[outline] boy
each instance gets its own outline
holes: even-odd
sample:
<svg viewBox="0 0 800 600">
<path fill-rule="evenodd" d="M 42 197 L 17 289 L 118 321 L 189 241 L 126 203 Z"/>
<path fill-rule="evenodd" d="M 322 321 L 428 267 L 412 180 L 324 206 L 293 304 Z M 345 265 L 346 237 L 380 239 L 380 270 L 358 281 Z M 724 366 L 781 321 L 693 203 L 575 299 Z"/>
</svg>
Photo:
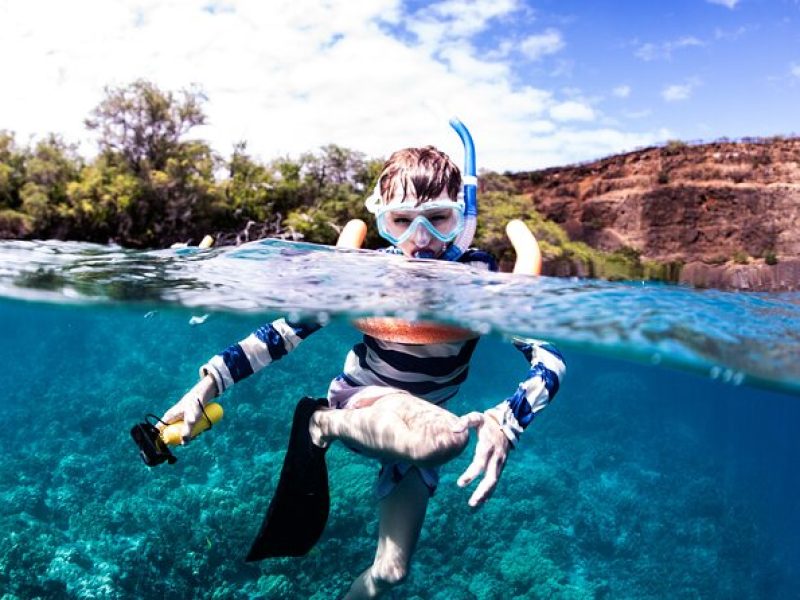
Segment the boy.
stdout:
<svg viewBox="0 0 800 600">
<path fill-rule="evenodd" d="M 422 343 L 407 336 L 414 326 L 386 328 L 368 319 L 356 323 L 365 336 L 347 355 L 343 373 L 331 382 L 325 404 L 306 399 L 297 406 L 287 458 L 272 505 L 248 559 L 257 559 L 273 555 L 259 545 L 269 536 L 273 544 L 281 496 L 291 495 L 296 506 L 318 491 L 318 481 L 302 494 L 297 493 L 297 480 L 324 469 L 324 449 L 338 439 L 357 451 L 382 460 L 377 486 L 380 516 L 377 552 L 373 564 L 356 579 L 345 597 L 351 599 L 377 597 L 404 579 L 424 520 L 427 504 L 438 483 L 438 467 L 459 455 L 468 443 L 469 429 L 476 428 L 478 439 L 474 460 L 458 480 L 458 486 L 465 487 L 483 473 L 484 477 L 468 500 L 471 507 L 486 502 L 497 484 L 509 450 L 532 417 L 554 397 L 566 367 L 560 354 L 552 346 L 536 341 L 514 342 L 530 364 L 528 375 L 512 397 L 482 413 L 475 412 L 459 418 L 440 406 L 457 393 L 460 383 L 466 379 L 469 361 L 479 338 L 473 332 L 443 327 L 437 340 Z M 464 229 L 465 211 L 460 197 L 461 175 L 455 164 L 443 153 L 430 146 L 397 151 L 387 161 L 367 205 L 376 218 L 381 235 L 394 245 L 389 251 L 415 258 L 441 258 Z M 184 442 L 193 426 L 203 416 L 202 406 L 233 384 L 287 354 L 320 326 L 278 319 L 212 358 L 201 370 L 202 380 L 162 417 L 164 422 L 184 421 Z M 456 260 L 497 270 L 495 260 L 487 253 L 469 249 Z M 322 527 L 327 516 L 327 487 L 323 489 L 325 505 Z"/>
</svg>

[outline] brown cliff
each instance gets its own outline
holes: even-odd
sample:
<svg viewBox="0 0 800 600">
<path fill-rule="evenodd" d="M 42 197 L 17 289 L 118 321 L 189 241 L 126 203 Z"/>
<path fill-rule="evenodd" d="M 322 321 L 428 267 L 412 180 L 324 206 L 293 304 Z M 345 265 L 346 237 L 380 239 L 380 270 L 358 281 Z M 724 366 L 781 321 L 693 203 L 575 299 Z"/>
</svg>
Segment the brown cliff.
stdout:
<svg viewBox="0 0 800 600">
<path fill-rule="evenodd" d="M 800 289 L 800 138 L 774 138 L 690 145 L 677 142 L 610 157 L 588 164 L 509 175 L 520 193 L 529 194 L 541 215 L 560 224 L 573 241 L 582 241 L 595 248 L 608 251 L 630 248 L 640 252 L 643 259 L 682 263 L 680 281 L 696 285 L 734 289 L 775 290 Z"/>
</svg>

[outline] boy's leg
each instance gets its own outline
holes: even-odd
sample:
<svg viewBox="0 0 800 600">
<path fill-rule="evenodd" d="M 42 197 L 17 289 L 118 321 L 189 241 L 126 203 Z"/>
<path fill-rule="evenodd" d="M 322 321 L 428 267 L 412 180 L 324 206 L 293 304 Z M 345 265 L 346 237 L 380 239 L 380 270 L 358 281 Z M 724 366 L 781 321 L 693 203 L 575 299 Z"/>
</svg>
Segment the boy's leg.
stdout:
<svg viewBox="0 0 800 600">
<path fill-rule="evenodd" d="M 429 490 L 416 469 L 411 469 L 389 495 L 382 499 L 379 504 L 379 534 L 377 551 L 373 564 L 356 579 L 345 596 L 345 600 L 357 600 L 377 597 L 392 587 L 402 582 L 407 575 L 411 558 L 422 527 L 430 494 Z"/>
<path fill-rule="evenodd" d="M 314 413 L 310 426 L 312 440 L 320 445 L 326 445 L 337 439 L 367 455 L 383 459 L 400 460 L 425 467 L 442 465 L 459 455 L 469 442 L 469 431 L 456 433 L 452 430 L 458 423 L 457 416 L 429 402 L 405 393 L 389 393 L 360 408 L 321 410 Z"/>
</svg>

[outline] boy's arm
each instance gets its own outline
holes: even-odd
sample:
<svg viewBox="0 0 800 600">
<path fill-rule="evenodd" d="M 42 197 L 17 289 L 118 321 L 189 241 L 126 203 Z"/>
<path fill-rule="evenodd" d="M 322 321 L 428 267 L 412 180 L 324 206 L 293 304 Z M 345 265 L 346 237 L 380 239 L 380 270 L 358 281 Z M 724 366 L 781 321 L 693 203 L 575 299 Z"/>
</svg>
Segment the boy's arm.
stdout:
<svg viewBox="0 0 800 600">
<path fill-rule="evenodd" d="M 521 351 L 530 365 L 526 378 L 519 385 L 514 395 L 506 399 L 497 406 L 486 411 L 488 415 L 498 422 L 510 443 L 515 447 L 521 433 L 530 423 L 536 414 L 550 403 L 557 393 L 566 371 L 566 366 L 563 356 L 556 347 L 544 341 L 529 339 L 515 339 L 513 343 L 516 348 Z"/>
<path fill-rule="evenodd" d="M 280 359 L 293 350 L 307 337 L 322 327 L 318 323 L 292 322 L 281 318 L 257 329 L 246 338 L 239 342 L 230 346 L 212 358 L 200 368 L 201 378 L 210 374 L 216 385 L 218 395 L 235 383 L 259 371 L 269 364 Z"/>
<path fill-rule="evenodd" d="M 522 352 L 530 366 L 526 379 L 520 383 L 515 394 L 485 413 L 498 422 L 511 445 L 515 446 L 523 430 L 530 424 L 535 414 L 549 404 L 557 392 L 566 370 L 566 366 L 562 355 L 553 345 L 539 340 L 518 338 L 513 341 L 515 347 Z M 541 269 L 541 255 L 538 244 L 528 228 L 523 222 L 514 219 L 507 227 L 507 231 L 518 257 L 514 272 L 538 275 Z M 497 261 L 491 254 L 471 247 L 459 258 L 460 262 L 494 271 L 498 270 Z"/>
<path fill-rule="evenodd" d="M 516 445 L 519 435 L 532 420 L 535 414 L 549 403 L 558 391 L 566 369 L 562 355 L 554 346 L 537 340 L 515 340 L 514 345 L 524 354 L 530 365 L 526 379 L 520 383 L 515 394 L 496 406 L 483 412 L 473 412 L 461 417 L 459 424 L 454 430 L 460 431 L 475 427 L 478 437 L 474 458 L 457 482 L 460 487 L 465 487 L 483 473 L 483 478 L 469 499 L 470 506 L 478 506 L 487 500 L 495 489 L 505 464 L 510 446 Z"/>
<path fill-rule="evenodd" d="M 278 360 L 294 349 L 309 335 L 322 327 L 318 323 L 289 322 L 282 318 L 259 328 L 243 340 L 230 346 L 222 352 L 216 355 L 200 368 L 201 380 L 164 414 L 161 420 L 167 424 L 180 421 L 184 423 L 182 433 L 183 443 L 188 442 L 194 425 L 202 418 L 204 405 L 235 383 L 260 370 L 272 362 Z"/>
</svg>

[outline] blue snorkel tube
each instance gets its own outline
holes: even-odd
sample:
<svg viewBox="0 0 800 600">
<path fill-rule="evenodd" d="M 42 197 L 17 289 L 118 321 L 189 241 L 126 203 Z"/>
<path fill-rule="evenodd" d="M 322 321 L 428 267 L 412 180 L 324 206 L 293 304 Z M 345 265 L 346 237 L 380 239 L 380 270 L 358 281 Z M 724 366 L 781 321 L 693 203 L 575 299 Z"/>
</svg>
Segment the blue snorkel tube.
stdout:
<svg viewBox="0 0 800 600">
<path fill-rule="evenodd" d="M 475 154 L 473 140 L 466 126 L 457 118 L 453 116 L 449 123 L 459 136 L 464 147 L 465 161 L 462 179 L 463 185 L 463 194 L 465 206 L 464 211 L 464 229 L 448 247 L 441 257 L 442 260 L 455 261 L 467 250 L 473 240 L 477 224 L 477 176 L 475 162 Z"/>
</svg>

